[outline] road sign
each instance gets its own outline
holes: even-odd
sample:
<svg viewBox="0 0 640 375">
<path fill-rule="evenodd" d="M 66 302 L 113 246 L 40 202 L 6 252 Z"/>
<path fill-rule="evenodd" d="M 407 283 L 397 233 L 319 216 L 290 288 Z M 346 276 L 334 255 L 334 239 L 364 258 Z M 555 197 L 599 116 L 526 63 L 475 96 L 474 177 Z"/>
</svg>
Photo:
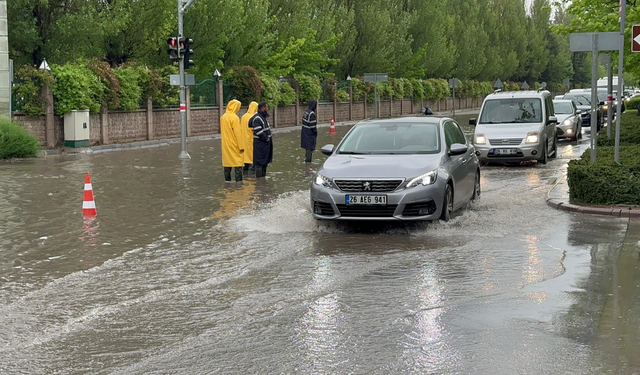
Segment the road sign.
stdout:
<svg viewBox="0 0 640 375">
<path fill-rule="evenodd" d="M 387 82 L 388 80 L 388 73 L 365 73 L 364 76 L 364 82 Z"/>
<path fill-rule="evenodd" d="M 570 34 L 570 52 L 584 52 L 593 50 L 594 36 L 597 36 L 597 51 L 619 50 L 620 34 L 616 32 L 599 32 L 597 33 L 574 33 Z"/>
<path fill-rule="evenodd" d="M 498 78 L 494 85 L 494 88 L 499 89 L 503 87 L 503 85 L 500 79 Z"/>
<path fill-rule="evenodd" d="M 195 75 L 193 74 L 185 74 L 185 86 L 191 86 L 195 85 Z M 173 86 L 180 86 L 180 76 L 179 74 L 173 75 L 174 74 L 170 75 L 170 85 Z"/>
<path fill-rule="evenodd" d="M 458 79 L 454 78 L 448 80 L 449 86 L 451 88 L 458 88 Z"/>
<path fill-rule="evenodd" d="M 563 86 L 570 86 L 570 80 L 568 79 L 563 79 Z"/>
<path fill-rule="evenodd" d="M 640 52 L 640 24 L 635 24 L 633 25 L 632 26 L 632 52 Z"/>
<path fill-rule="evenodd" d="M 528 90 L 530 87 L 526 81 L 524 82 L 523 83 L 521 87 L 522 90 Z"/>
</svg>

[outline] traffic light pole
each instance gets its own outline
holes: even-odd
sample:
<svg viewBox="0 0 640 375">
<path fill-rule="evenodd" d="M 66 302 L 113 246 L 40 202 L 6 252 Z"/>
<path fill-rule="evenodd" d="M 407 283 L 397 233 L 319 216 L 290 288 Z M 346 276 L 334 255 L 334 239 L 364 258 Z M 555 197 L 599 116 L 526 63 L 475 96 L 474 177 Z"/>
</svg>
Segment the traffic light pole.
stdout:
<svg viewBox="0 0 640 375">
<path fill-rule="evenodd" d="M 179 60 L 179 70 L 180 82 L 179 89 L 180 111 L 181 139 L 181 152 L 179 155 L 179 159 L 191 159 L 186 147 L 186 96 L 185 73 L 183 60 Z M 183 0 L 178 0 L 178 37 L 183 38 L 183 16 L 187 9 L 192 5 L 195 0 L 190 0 L 187 2 Z M 186 3 L 183 8 L 182 3 Z"/>
</svg>

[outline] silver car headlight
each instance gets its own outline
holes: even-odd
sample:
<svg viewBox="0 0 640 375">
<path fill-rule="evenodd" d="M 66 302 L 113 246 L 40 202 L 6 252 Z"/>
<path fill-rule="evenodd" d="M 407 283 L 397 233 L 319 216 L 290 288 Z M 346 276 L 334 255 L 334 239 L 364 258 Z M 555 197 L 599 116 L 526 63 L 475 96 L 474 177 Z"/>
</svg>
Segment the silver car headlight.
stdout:
<svg viewBox="0 0 640 375">
<path fill-rule="evenodd" d="M 424 186 L 434 184 L 437 179 L 437 170 L 438 169 L 434 170 L 419 176 L 413 179 L 408 183 L 406 187 L 411 188 L 419 185 L 420 184 Z"/>
<path fill-rule="evenodd" d="M 563 125 L 568 126 L 572 125 L 573 123 L 573 119 L 567 119 L 563 121 Z"/>
<path fill-rule="evenodd" d="M 526 137 L 526 142 L 524 142 L 528 144 L 533 143 L 538 143 L 539 141 L 538 132 L 529 132 Z"/>
<path fill-rule="evenodd" d="M 331 179 L 320 174 L 317 174 L 314 180 L 315 185 L 320 185 L 329 188 L 335 188 L 335 185 Z"/>
</svg>

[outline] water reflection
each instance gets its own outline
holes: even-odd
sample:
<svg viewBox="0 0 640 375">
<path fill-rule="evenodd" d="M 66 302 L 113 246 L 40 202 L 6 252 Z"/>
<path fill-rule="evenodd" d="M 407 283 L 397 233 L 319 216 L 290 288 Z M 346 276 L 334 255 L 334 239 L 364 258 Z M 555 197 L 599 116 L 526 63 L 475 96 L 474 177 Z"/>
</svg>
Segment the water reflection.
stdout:
<svg viewBox="0 0 640 375">
<path fill-rule="evenodd" d="M 543 280 L 544 276 L 542 264 L 540 257 L 540 250 L 538 246 L 539 239 L 535 236 L 529 235 L 524 239 L 527 243 L 527 249 L 528 257 L 523 267 L 522 278 L 525 284 L 535 283 Z"/>
<path fill-rule="evenodd" d="M 330 294 L 321 296 L 309 303 L 296 331 L 300 337 L 303 346 L 306 368 L 303 370 L 309 370 L 313 373 L 335 373 L 338 362 L 338 350 L 344 340 L 339 326 L 344 319 L 339 302 L 339 298 L 337 293 Z M 330 285 L 335 283 L 335 278 L 333 274 L 331 257 L 320 257 L 316 262 L 310 286 L 310 291 L 320 291 L 329 289 Z"/>
<path fill-rule="evenodd" d="M 434 264 L 426 264 L 422 266 L 417 286 L 418 310 L 413 319 L 414 330 L 409 334 L 409 340 L 413 343 L 412 347 L 404 351 L 404 356 L 411 358 L 413 365 L 413 371 L 420 373 L 425 371 L 434 372 L 455 368 L 461 360 L 461 356 L 448 342 L 451 336 L 442 323 L 442 316 L 446 311 L 445 305 L 444 289 L 442 282 L 438 279 Z"/>
<path fill-rule="evenodd" d="M 96 246 L 98 238 L 100 233 L 98 229 L 100 225 L 95 216 L 83 216 L 83 224 L 79 239 L 88 247 Z"/>
</svg>

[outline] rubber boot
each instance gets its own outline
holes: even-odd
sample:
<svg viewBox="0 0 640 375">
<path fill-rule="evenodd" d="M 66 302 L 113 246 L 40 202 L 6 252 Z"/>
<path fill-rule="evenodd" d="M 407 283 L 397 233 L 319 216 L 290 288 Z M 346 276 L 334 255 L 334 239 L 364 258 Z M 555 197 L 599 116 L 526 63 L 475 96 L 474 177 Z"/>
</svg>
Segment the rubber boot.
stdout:
<svg viewBox="0 0 640 375">
<path fill-rule="evenodd" d="M 256 174 L 256 178 L 260 178 L 265 177 L 264 171 L 265 172 L 264 166 L 259 165 L 255 165 Z"/>
<path fill-rule="evenodd" d="M 232 168 L 230 167 L 224 167 L 224 176 L 225 182 L 231 182 L 231 172 Z"/>
<path fill-rule="evenodd" d="M 305 158 L 305 162 L 308 163 L 312 162 L 312 156 L 313 150 L 306 150 Z"/>
<path fill-rule="evenodd" d="M 242 169 L 243 173 L 243 176 L 248 176 L 249 166 L 249 164 L 247 163 L 245 163 Z"/>
<path fill-rule="evenodd" d="M 242 182 L 243 180 L 243 167 L 235 167 L 235 181 L 238 182 Z"/>
</svg>

